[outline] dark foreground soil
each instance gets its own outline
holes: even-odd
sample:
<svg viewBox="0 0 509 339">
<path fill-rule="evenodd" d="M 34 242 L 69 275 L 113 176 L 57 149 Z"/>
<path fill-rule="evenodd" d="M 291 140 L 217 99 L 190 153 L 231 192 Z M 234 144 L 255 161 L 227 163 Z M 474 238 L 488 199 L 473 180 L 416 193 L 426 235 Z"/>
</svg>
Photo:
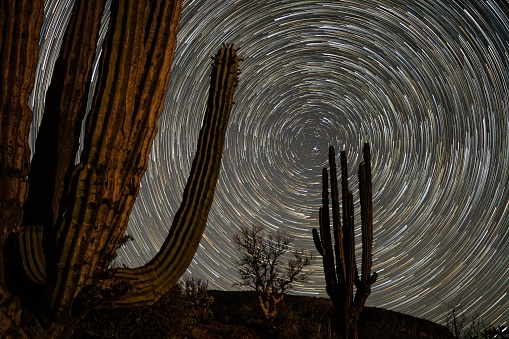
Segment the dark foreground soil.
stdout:
<svg viewBox="0 0 509 339">
<path fill-rule="evenodd" d="M 208 295 L 213 297 L 213 302 L 207 306 L 190 303 L 181 289 L 175 288 L 157 303 L 152 306 L 121 310 L 92 310 L 78 326 L 74 333 L 74 338 L 229 338 L 237 339 L 266 338 L 296 339 L 303 338 L 335 338 L 330 320 L 334 318 L 334 309 L 330 299 L 287 295 L 280 306 L 277 317 L 272 324 L 265 321 L 254 292 L 220 291 L 208 291 Z M 398 339 L 427 338 L 447 339 L 454 337 L 447 328 L 429 321 L 378 308 L 365 308 L 360 321 L 359 328 L 360 338 Z"/>
</svg>

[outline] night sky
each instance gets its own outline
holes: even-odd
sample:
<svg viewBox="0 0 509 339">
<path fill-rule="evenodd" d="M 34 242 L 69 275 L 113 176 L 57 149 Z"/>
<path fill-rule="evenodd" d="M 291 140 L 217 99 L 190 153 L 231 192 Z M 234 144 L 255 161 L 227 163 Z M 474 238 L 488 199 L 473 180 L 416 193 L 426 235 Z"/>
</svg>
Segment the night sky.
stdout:
<svg viewBox="0 0 509 339">
<path fill-rule="evenodd" d="M 228 129 L 219 180 L 205 233 L 187 274 L 208 281 L 208 289 L 230 290 L 238 275 L 234 262 L 239 256 L 231 237 L 243 226 L 258 225 L 291 233 L 295 244 L 316 254 L 311 282 L 298 287 L 294 293 L 326 297 L 321 259 L 314 247 L 310 231 L 318 226 L 318 211 L 321 201 L 321 170 L 327 163 L 327 145 L 348 151 L 350 182 L 356 204 L 357 245 L 360 254 L 360 221 L 356 175 L 364 141 L 371 144 L 372 157 L 374 220 L 373 269 L 380 274 L 366 305 L 385 308 L 443 323 L 449 305 L 460 305 L 468 318 L 478 313 L 483 321 L 495 325 L 509 322 L 509 7 L 506 0 L 470 1 L 397 1 L 192 0 L 184 2 L 176 53 L 165 106 L 140 192 L 127 230 L 135 239 L 121 251 L 117 264 L 142 265 L 158 251 L 178 208 L 194 155 L 208 94 L 211 59 L 223 42 L 234 43 L 244 60 L 240 65 L 242 72 Z M 41 60 L 33 103 L 37 122 L 61 37 L 70 8 L 68 0 L 48 1 L 41 41 Z"/>
</svg>

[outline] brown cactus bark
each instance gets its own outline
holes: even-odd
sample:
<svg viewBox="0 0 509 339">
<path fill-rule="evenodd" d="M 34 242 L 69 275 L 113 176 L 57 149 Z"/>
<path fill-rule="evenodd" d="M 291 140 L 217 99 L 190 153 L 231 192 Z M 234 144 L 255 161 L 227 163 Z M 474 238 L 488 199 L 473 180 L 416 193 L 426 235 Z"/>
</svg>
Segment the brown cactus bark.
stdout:
<svg viewBox="0 0 509 339">
<path fill-rule="evenodd" d="M 28 100 L 34 84 L 35 73 L 38 57 L 40 28 L 43 18 L 43 1 L 33 1 L 5 1 L 0 8 L 0 29 L 2 33 L 0 37 L 0 120 L 0 334 L 6 333 L 16 337 L 21 337 L 18 327 L 21 320 L 21 306 L 18 298 L 14 296 L 7 290 L 4 280 L 5 271 L 3 263 L 4 259 L 3 248 L 8 235 L 19 228 L 23 215 L 23 207 L 28 191 L 27 178 L 29 170 L 30 151 L 28 144 L 28 138 L 32 116 L 32 112 L 28 105 Z"/>
<path fill-rule="evenodd" d="M 0 40 L 0 78 L 1 82 L 0 95 L 0 102 L 2 113 L 0 117 L 0 177 L 0 225 L 3 234 L 21 225 L 22 215 L 22 208 L 28 191 L 27 178 L 29 170 L 30 153 L 28 138 L 32 116 L 32 112 L 28 105 L 28 99 L 33 87 L 37 62 L 38 58 L 40 26 L 42 22 L 43 8 L 42 1 L 33 1 L 27 2 L 7 1 L 0 10 L 0 25 L 2 33 Z"/>
<path fill-rule="evenodd" d="M 80 163 L 72 169 L 68 175 L 69 188 L 65 194 L 64 218 L 57 219 L 55 227 L 56 250 L 49 263 L 50 271 L 48 287 L 51 292 L 50 309 L 62 317 L 69 313 L 72 302 L 82 288 L 90 284 L 97 273 L 105 270 L 127 226 L 128 217 L 139 189 L 139 183 L 148 163 L 148 155 L 157 130 L 157 121 L 162 110 L 175 46 L 175 38 L 181 11 L 181 1 L 136 1 L 113 1 L 111 11 L 111 27 L 105 39 L 96 91 L 86 125 L 84 148 Z"/>
</svg>

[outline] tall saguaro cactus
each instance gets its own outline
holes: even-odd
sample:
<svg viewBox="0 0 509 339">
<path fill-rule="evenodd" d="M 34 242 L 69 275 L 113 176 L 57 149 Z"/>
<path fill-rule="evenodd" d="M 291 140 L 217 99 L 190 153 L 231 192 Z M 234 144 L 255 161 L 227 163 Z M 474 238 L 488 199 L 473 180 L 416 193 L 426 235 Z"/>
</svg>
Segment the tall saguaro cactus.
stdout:
<svg viewBox="0 0 509 339">
<path fill-rule="evenodd" d="M 347 155 L 345 151 L 341 151 L 341 183 L 342 187 L 343 225 L 341 225 L 341 218 L 334 146 L 330 146 L 329 151 L 330 181 L 332 206 L 329 208 L 328 170 L 324 168 L 322 174 L 322 206 L 319 212 L 320 236 L 317 230 L 313 228 L 313 237 L 317 250 L 323 258 L 324 271 L 326 282 L 326 290 L 339 314 L 339 324 L 334 322 L 337 330 L 344 339 L 358 338 L 358 321 L 363 308 L 371 290 L 371 285 L 377 280 L 377 272 L 371 274 L 372 260 L 373 225 L 372 187 L 371 174 L 370 149 L 369 144 L 365 143 L 363 150 L 363 161 L 359 166 L 359 185 L 362 228 L 362 262 L 360 278 L 356 264 L 355 253 L 354 228 L 354 211 L 353 196 L 348 187 Z M 328 209 L 332 209 L 333 219 L 334 251 L 330 231 L 330 213 Z M 354 285 L 356 289 L 355 298 L 353 294 Z"/>
<path fill-rule="evenodd" d="M 157 121 L 162 111 L 176 42 L 176 33 L 181 11 L 181 0 L 118 0 L 112 2 L 110 26 L 105 38 L 91 109 L 86 120 L 83 147 L 79 162 L 74 164 L 93 71 L 92 64 L 104 3 L 76 0 L 47 94 L 45 110 L 32 162 L 29 166 L 28 145 L 28 128 L 32 114 L 26 104 L 33 80 L 28 74 L 34 71 L 38 37 L 42 16 L 42 2 L 37 0 L 19 0 L 0 7 L 0 21 L 9 39 L 1 40 L 1 74 L 6 74 L 7 81 L 2 82 L 0 126 L 0 158 L 7 160 L 0 163 L 0 301 L 0 337 L 6 331 L 20 325 L 20 314 L 13 315 L 13 305 L 19 308 L 20 302 L 10 297 L 19 294 L 24 314 L 40 319 L 48 315 L 52 324 L 63 324 L 86 307 L 129 307 L 156 302 L 185 271 L 195 253 L 205 227 L 219 173 L 225 134 L 233 102 L 234 89 L 238 82 L 238 56 L 232 46 L 224 45 L 214 58 L 208 104 L 198 142 L 198 147 L 180 209 L 176 215 L 168 237 L 156 257 L 145 266 L 134 269 L 110 269 L 109 264 L 126 229 L 128 218 L 139 190 L 140 180 L 148 165 L 148 155 L 157 130 Z M 23 327 L 37 337 L 45 337 L 41 329 Z M 14 93 L 11 98 L 4 97 L 8 89 Z M 26 32 L 18 38 L 12 31 Z M 18 67 L 17 74 L 10 67 Z"/>
</svg>

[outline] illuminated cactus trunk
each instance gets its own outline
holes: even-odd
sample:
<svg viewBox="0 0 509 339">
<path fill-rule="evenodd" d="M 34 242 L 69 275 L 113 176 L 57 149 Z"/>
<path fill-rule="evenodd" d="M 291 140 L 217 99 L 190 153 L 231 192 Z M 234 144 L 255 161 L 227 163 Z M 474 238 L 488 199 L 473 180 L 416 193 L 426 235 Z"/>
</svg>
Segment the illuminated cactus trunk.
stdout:
<svg viewBox="0 0 509 339">
<path fill-rule="evenodd" d="M 43 18 L 43 1 L 32 1 L 28 2 L 16 1 L 5 1 L 2 5 L 0 11 L 0 28 L 2 33 L 0 37 L 0 188 L 0 238 L 4 238 L 9 232 L 19 227 L 22 221 L 23 207 L 28 191 L 27 177 L 29 172 L 30 154 L 28 139 L 32 117 L 32 111 L 28 106 L 30 94 L 33 88 L 38 57 L 40 28 Z"/>
<path fill-rule="evenodd" d="M 0 22 L 2 34 L 0 38 L 0 102 L 2 113 L 0 117 L 0 229 L 3 234 L 20 225 L 23 215 L 22 210 L 28 190 L 27 178 L 30 167 L 30 149 L 28 145 L 28 136 L 32 119 L 32 111 L 28 105 L 28 100 L 33 87 L 39 51 L 39 37 L 43 16 L 43 1 L 26 2 L 8 1 L 3 3 L 0 12 Z"/>
<path fill-rule="evenodd" d="M 328 182 L 328 171 L 324 167 L 322 175 L 322 206 L 319 213 L 320 234 L 313 228 L 313 238 L 317 249 L 323 258 L 324 271 L 326 283 L 326 290 L 339 314 L 339 322 L 333 320 L 337 332 L 345 339 L 358 338 L 358 322 L 363 308 L 371 290 L 371 285 L 375 282 L 377 277 L 376 273 L 371 274 L 372 261 L 373 219 L 371 168 L 369 144 L 365 143 L 363 151 L 364 160 L 359 166 L 359 185 L 362 227 L 362 264 L 360 278 L 357 269 L 355 257 L 354 224 L 354 208 L 352 192 L 348 188 L 348 173 L 346 152 L 341 152 L 342 200 L 343 204 L 343 226 L 341 226 L 341 219 L 334 147 L 329 147 L 329 159 L 333 223 L 334 245 L 333 249 L 330 230 L 329 195 Z M 357 287 L 354 298 L 353 294 L 353 286 Z"/>
<path fill-rule="evenodd" d="M 43 18 L 43 9 L 44 5 L 42 1 L 34 0 L 32 1 L 3 1 L 0 7 L 0 156 L 0 338 L 4 332 L 9 331 L 13 337 L 18 334 L 14 328 L 19 325 L 21 317 L 21 306 L 18 298 L 13 296 L 5 286 L 4 247 L 8 235 L 18 229 L 22 221 L 23 215 L 23 205 L 26 199 L 28 191 L 27 177 L 29 172 L 30 152 L 28 140 L 32 118 L 32 112 L 29 106 L 29 96 L 33 88 L 39 51 L 39 36 Z"/>
<path fill-rule="evenodd" d="M 79 164 L 70 168 L 67 174 L 67 188 L 63 194 L 61 212 L 56 221 L 53 238 L 55 250 L 47 260 L 48 271 L 46 287 L 50 296 L 50 309 L 58 318 L 67 317 L 77 295 L 84 286 L 89 285 L 106 269 L 127 226 L 128 218 L 138 192 L 141 178 L 147 167 L 150 148 L 157 131 L 157 122 L 163 107 L 175 46 L 175 38 L 181 10 L 181 1 L 136 1 L 121 0 L 111 2 L 111 26 L 105 38 L 91 110 L 86 120 L 84 144 Z"/>
</svg>

